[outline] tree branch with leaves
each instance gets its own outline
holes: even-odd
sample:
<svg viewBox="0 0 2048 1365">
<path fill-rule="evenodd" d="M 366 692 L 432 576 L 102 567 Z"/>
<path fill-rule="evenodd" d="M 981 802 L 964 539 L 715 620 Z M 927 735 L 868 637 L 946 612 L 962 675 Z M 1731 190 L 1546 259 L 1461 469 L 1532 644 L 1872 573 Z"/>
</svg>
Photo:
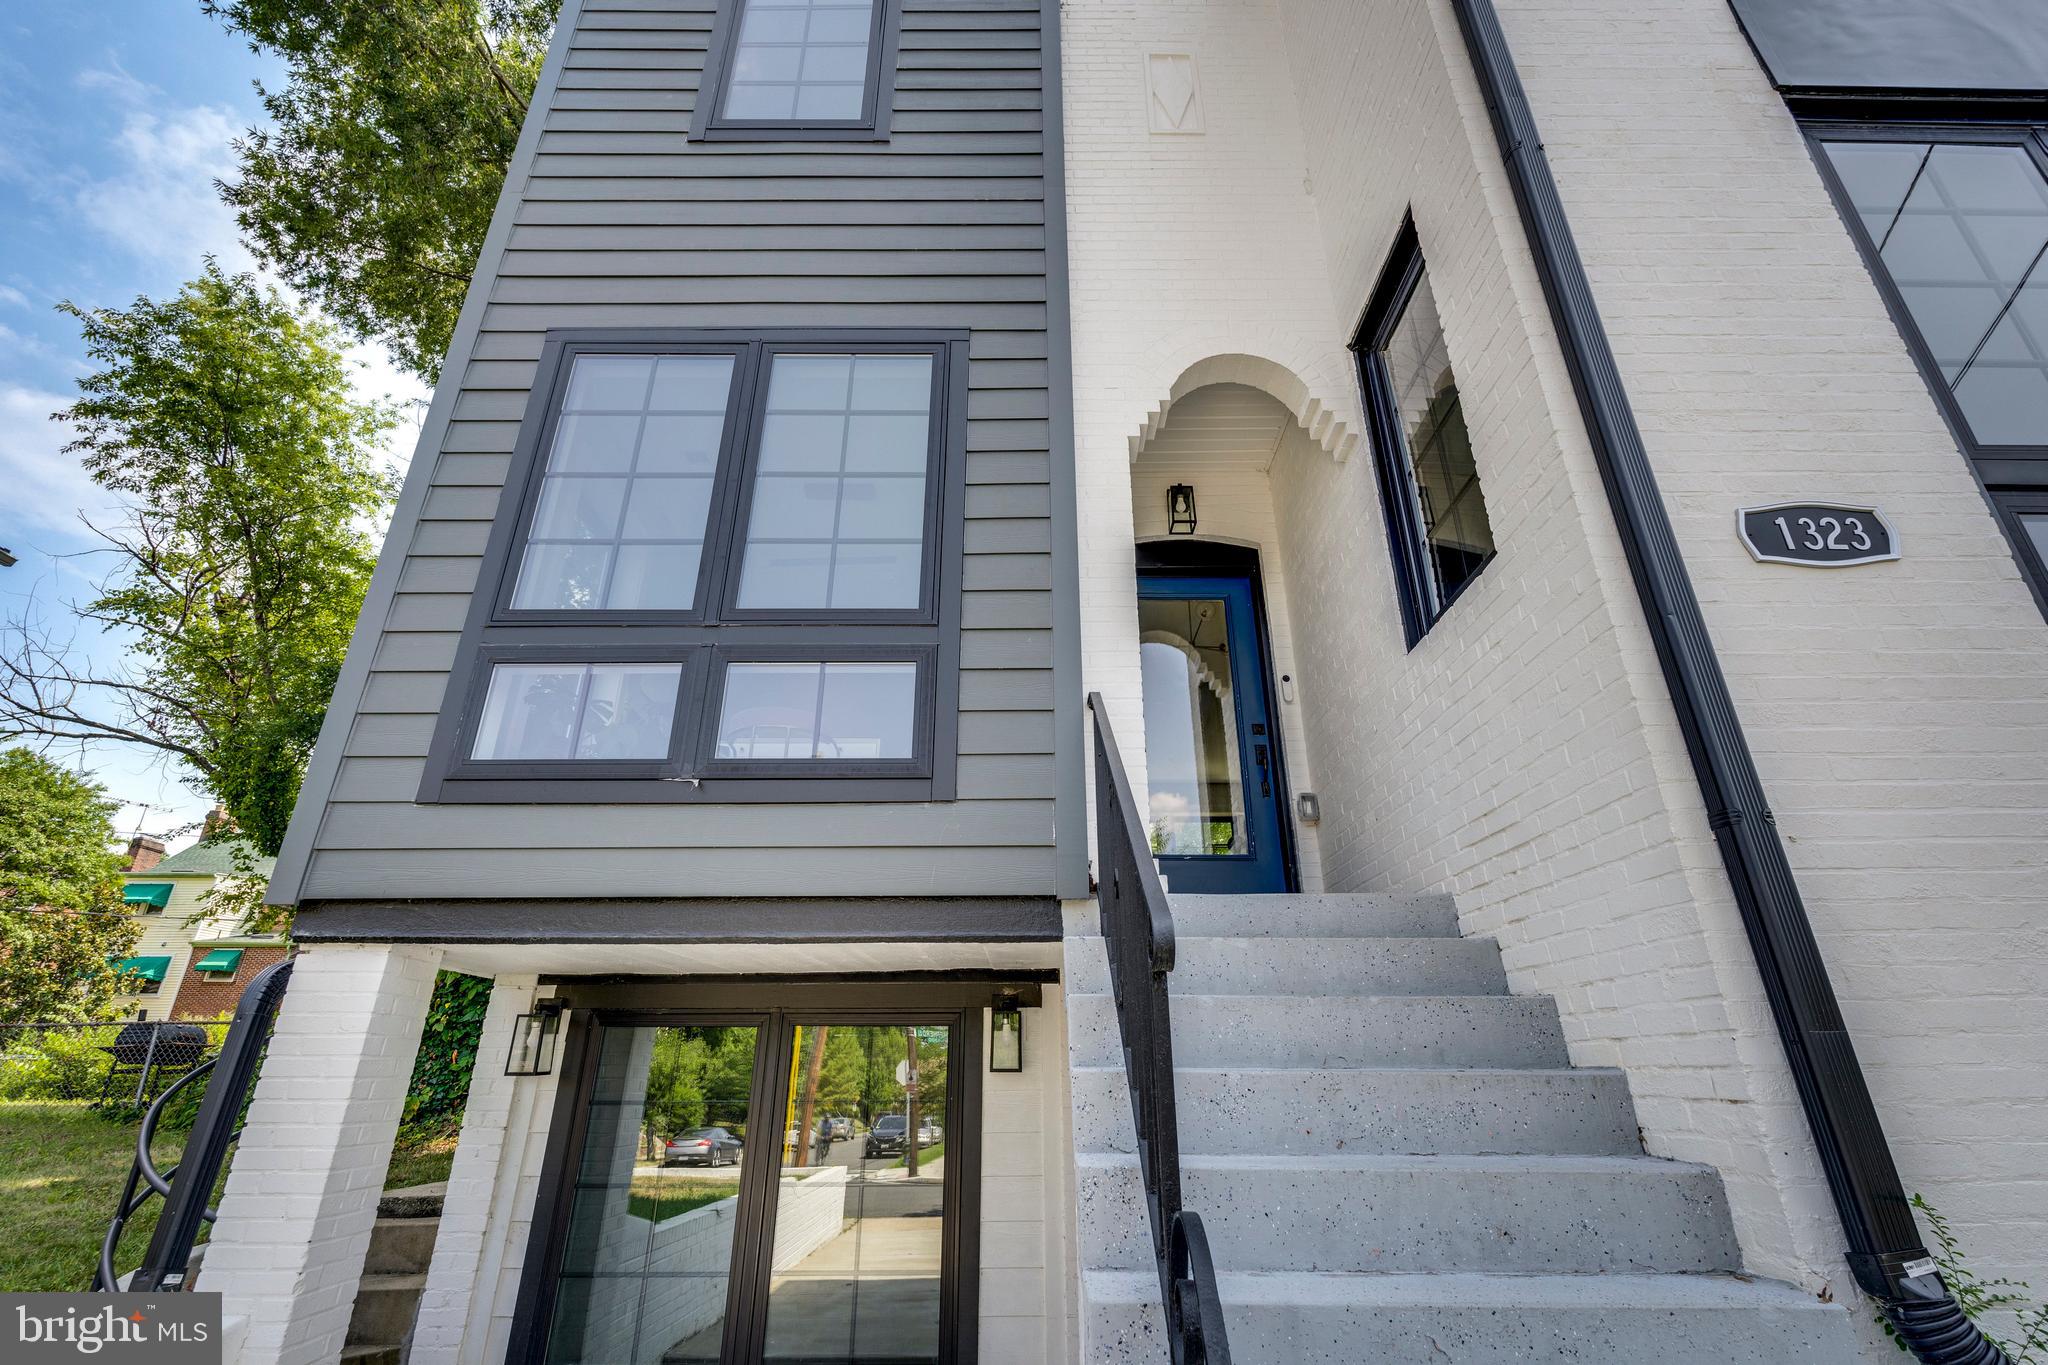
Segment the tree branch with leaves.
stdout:
<svg viewBox="0 0 2048 1365">
<path fill-rule="evenodd" d="M 90 600 L 69 604 L 75 617 L 123 638 L 125 662 L 96 665 L 70 633 L 50 629 L 33 605 L 0 627 L 0 737 L 41 742 L 107 740 L 151 748 L 184 761 L 264 855 L 277 852 L 376 559 L 374 528 L 387 511 L 396 483 L 376 454 L 397 416 L 388 405 L 355 400 L 341 340 L 334 330 L 247 275 L 229 276 L 213 263 L 169 301 L 140 297 L 126 310 L 63 307 L 79 320 L 87 353 L 100 368 L 80 380 L 80 399 L 56 417 L 74 424 L 71 446 L 94 481 L 118 497 L 126 510 L 115 523 L 89 526 L 114 564 Z"/>
<path fill-rule="evenodd" d="M 257 87 L 272 124 L 239 140 L 240 178 L 219 187 L 258 258 L 358 335 L 383 341 L 401 361 L 431 383 L 450 340 L 552 33 L 559 0 L 202 0 L 203 9 L 259 51 L 282 59 L 289 74 L 281 88 Z"/>
</svg>

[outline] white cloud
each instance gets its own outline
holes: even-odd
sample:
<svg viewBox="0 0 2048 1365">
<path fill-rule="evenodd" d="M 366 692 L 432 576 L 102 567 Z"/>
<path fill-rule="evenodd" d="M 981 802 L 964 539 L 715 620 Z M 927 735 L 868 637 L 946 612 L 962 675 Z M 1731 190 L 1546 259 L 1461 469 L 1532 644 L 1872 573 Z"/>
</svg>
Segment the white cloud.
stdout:
<svg viewBox="0 0 2048 1365">
<path fill-rule="evenodd" d="M 213 181 L 234 174 L 235 163 L 231 142 L 243 130 L 230 110 L 214 106 L 197 106 L 159 115 L 146 112 L 129 113 L 114 144 L 117 166 L 111 175 L 82 183 L 74 196 L 75 208 L 88 225 L 140 257 L 194 272 L 202 255 L 214 252 L 228 269 L 246 269 L 252 260 L 239 242 L 232 212 L 218 197 Z"/>
<path fill-rule="evenodd" d="M 126 70 L 115 55 L 110 52 L 106 58 L 106 66 L 102 68 L 85 68 L 74 77 L 74 84 L 78 89 L 106 95 L 123 104 L 140 105 L 160 93 L 157 88 L 139 79 Z"/>
<path fill-rule="evenodd" d="M 0 304 L 26 309 L 32 307 L 26 295 L 18 289 L 4 284 L 0 284 Z"/>
<path fill-rule="evenodd" d="M 71 402 L 61 395 L 12 384 L 0 384 L 0 484 L 7 492 L 0 505 L 28 526 L 82 533 L 77 514 L 82 509 L 98 517 L 114 507 L 114 499 L 87 476 L 77 455 L 62 450 L 73 434 L 70 424 L 52 419 L 50 414 Z"/>
</svg>

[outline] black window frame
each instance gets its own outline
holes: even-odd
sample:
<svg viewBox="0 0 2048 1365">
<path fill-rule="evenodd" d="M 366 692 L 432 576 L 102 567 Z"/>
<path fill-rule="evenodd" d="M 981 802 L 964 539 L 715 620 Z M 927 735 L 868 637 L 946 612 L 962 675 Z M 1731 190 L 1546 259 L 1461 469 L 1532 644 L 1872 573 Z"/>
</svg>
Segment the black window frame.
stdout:
<svg viewBox="0 0 2048 1365">
<path fill-rule="evenodd" d="M 2048 441 L 2020 446 L 1979 441 L 1861 218 L 1847 188 L 1822 144 L 1829 142 L 1913 142 L 2013 146 L 2025 150 L 2048 183 L 2048 109 L 1900 102 L 1863 97 L 1853 100 L 1809 100 L 1794 104 L 1810 155 L 1848 233 L 1942 417 L 1980 487 L 2044 616 L 2048 616 L 2048 571 L 2011 514 L 2013 504 L 2048 499 Z"/>
<path fill-rule="evenodd" d="M 892 328 L 666 329 L 560 329 L 547 333 L 430 748 L 419 803 L 655 803 L 925 801 L 954 799 L 957 786 L 958 711 L 965 526 L 968 334 L 965 330 Z M 685 610 L 518 610 L 509 604 L 573 363 L 584 354 L 691 354 L 729 351 L 735 360 L 694 605 Z M 735 600 L 766 399 L 768 369 L 776 355 L 789 354 L 922 354 L 932 356 L 933 381 L 920 602 L 915 609 L 737 609 Z M 734 661 L 909 661 L 917 663 L 912 759 L 717 761 L 714 749 L 725 665 Z M 677 662 L 682 668 L 667 754 L 658 760 L 490 760 L 471 757 L 494 665 L 513 663 L 655 663 Z"/>
<path fill-rule="evenodd" d="M 1402 317 L 1428 267 L 1412 212 L 1405 215 L 1349 345 L 1357 368 L 1384 517 L 1407 649 L 1412 651 L 1499 556 L 1499 542 L 1465 581 L 1438 603 L 1432 588 L 1429 546 L 1409 466 L 1411 458 L 1391 379 L 1381 353 Z"/>
<path fill-rule="evenodd" d="M 889 136 L 902 23 L 902 0 L 875 0 L 870 32 L 862 116 L 851 120 L 802 120 L 727 119 L 724 115 L 728 81 L 748 0 L 720 0 L 688 136 L 689 141 L 886 141 Z"/>
</svg>

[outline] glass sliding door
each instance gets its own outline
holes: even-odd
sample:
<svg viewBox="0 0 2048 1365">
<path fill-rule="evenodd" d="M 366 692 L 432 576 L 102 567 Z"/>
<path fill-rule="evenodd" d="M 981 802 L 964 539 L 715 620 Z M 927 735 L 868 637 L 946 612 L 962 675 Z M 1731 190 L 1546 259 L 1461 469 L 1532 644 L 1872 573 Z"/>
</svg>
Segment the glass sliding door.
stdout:
<svg viewBox="0 0 2048 1365">
<path fill-rule="evenodd" d="M 741 1189 L 763 1030 L 750 1026 L 607 1027 L 600 1045 L 563 1251 L 546 1359 L 553 1365 L 679 1365 L 722 1360 Z M 765 1159 L 773 1160 L 772 1127 Z"/>
<path fill-rule="evenodd" d="M 941 1279 L 946 1216 L 944 1131 L 951 1029 L 943 1025 L 817 1025 L 795 1026 L 790 1097 L 775 1201 L 774 1246 L 764 1360 L 779 1365 L 858 1361 L 868 1365 L 935 1365 L 940 1358 Z"/>
<path fill-rule="evenodd" d="M 963 1106 L 954 1084 L 966 1015 L 859 1010 L 828 1016 L 774 1010 L 740 1022 L 697 1022 L 682 1016 L 604 1019 L 581 1078 L 581 1120 L 571 1135 L 551 1296 L 541 1350 L 525 1357 L 553 1365 L 945 1365 L 957 1358 L 952 1346 L 961 1176 L 947 1142 Z"/>
</svg>

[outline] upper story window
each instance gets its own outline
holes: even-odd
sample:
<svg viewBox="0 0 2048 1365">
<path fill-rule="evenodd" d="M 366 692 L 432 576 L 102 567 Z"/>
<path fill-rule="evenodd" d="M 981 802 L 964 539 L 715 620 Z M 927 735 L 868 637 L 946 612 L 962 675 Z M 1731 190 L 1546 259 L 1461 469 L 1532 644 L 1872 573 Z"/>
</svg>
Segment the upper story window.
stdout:
<svg viewBox="0 0 2048 1365">
<path fill-rule="evenodd" d="M 965 337 L 868 331 L 732 338 L 718 333 L 550 336 L 435 744 L 421 800 L 706 800 L 928 799 L 950 795 L 963 482 Z M 785 779 L 848 779 L 793 796 Z"/>
<path fill-rule="evenodd" d="M 2019 561 L 2048 605 L 2048 584 L 2032 521 L 2048 487 L 2048 127 L 2003 125 L 1813 122 L 1807 128 L 1827 178 L 1911 350 L 1959 441 L 2000 511 Z"/>
<path fill-rule="evenodd" d="M 897 0 L 724 0 L 692 136 L 698 138 L 865 138 L 885 135 L 888 111 L 885 84 L 893 75 Z"/>
<path fill-rule="evenodd" d="M 1404 224 L 1353 345 L 1361 375 L 1409 644 L 1413 646 L 1494 556 L 1495 544 L 1440 318 L 1413 223 Z"/>
</svg>

